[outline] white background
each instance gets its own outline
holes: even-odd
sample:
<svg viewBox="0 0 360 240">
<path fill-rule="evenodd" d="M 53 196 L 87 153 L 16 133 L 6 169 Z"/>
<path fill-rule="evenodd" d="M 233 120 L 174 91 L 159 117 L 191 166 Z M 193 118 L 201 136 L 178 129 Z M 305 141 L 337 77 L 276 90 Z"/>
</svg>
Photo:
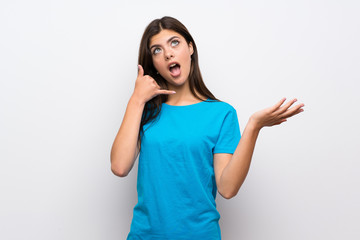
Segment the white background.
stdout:
<svg viewBox="0 0 360 240">
<path fill-rule="evenodd" d="M 137 163 L 126 178 L 115 177 L 110 170 L 110 151 L 115 136 L 120 126 L 127 102 L 132 93 L 136 76 L 138 48 L 143 31 L 151 20 L 167 15 L 177 18 L 186 25 L 198 45 L 201 70 L 206 84 L 216 97 L 233 105 L 237 111 L 242 131 L 250 115 L 256 111 L 274 104 L 283 97 L 296 98 L 305 103 L 305 112 L 276 127 L 263 129 L 258 140 L 249 174 L 238 195 L 230 200 L 223 199 L 218 193 L 216 200 L 221 217 L 220 221 L 223 240 L 304 239 L 360 239 L 359 144 L 360 17 L 360 2 L 355 0 L 249 1 L 121 1 L 117 0 L 89 1 L 82 0 L 48 1 L 3 0 L 0 4 L 0 135 L 0 239 L 79 239 L 96 240 L 125 239 L 129 231 L 133 208 L 137 201 L 136 185 Z"/>
</svg>

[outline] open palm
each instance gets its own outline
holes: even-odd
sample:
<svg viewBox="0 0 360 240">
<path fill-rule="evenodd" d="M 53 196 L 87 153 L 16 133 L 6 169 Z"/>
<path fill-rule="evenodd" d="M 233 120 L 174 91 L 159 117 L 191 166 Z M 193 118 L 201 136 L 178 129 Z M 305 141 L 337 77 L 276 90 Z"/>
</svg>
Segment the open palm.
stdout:
<svg viewBox="0 0 360 240">
<path fill-rule="evenodd" d="M 285 105 L 286 98 L 282 98 L 278 103 L 273 106 L 259 111 L 254 113 L 250 118 L 250 120 L 254 123 L 257 128 L 261 129 L 261 127 L 278 125 L 288 120 L 286 119 L 290 117 L 291 117 L 303 111 L 304 104 L 302 103 L 291 107 L 297 100 L 298 99 L 293 99 L 287 103 Z"/>
</svg>

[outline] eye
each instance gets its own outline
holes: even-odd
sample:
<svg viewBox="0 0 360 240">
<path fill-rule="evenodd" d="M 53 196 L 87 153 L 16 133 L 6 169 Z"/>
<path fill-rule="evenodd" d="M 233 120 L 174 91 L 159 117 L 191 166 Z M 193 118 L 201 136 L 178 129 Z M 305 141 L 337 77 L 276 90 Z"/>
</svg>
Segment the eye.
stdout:
<svg viewBox="0 0 360 240">
<path fill-rule="evenodd" d="M 179 41 L 177 40 L 173 40 L 171 43 L 172 46 L 175 46 L 179 44 Z"/>
<path fill-rule="evenodd" d="M 161 51 L 161 49 L 159 48 L 155 48 L 153 51 L 154 56 L 155 55 Z"/>
</svg>

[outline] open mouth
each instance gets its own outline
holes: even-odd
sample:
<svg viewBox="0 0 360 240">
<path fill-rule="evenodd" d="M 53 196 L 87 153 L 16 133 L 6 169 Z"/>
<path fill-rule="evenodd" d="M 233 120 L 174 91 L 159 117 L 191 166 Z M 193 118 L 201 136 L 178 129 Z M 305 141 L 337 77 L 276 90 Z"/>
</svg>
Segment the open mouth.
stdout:
<svg viewBox="0 0 360 240">
<path fill-rule="evenodd" d="M 172 76 L 175 77 L 179 76 L 181 73 L 180 69 L 180 65 L 176 63 L 174 63 L 169 66 L 169 70 Z"/>
</svg>

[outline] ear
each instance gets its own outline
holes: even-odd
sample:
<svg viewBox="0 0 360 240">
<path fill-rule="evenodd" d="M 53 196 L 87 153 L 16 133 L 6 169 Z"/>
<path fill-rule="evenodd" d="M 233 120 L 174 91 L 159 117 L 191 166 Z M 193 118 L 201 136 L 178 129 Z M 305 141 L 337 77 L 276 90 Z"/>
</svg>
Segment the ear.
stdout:
<svg viewBox="0 0 360 240">
<path fill-rule="evenodd" d="M 191 55 L 194 53 L 193 46 L 192 42 L 191 42 L 187 45 L 189 45 L 189 50 Z"/>
</svg>

